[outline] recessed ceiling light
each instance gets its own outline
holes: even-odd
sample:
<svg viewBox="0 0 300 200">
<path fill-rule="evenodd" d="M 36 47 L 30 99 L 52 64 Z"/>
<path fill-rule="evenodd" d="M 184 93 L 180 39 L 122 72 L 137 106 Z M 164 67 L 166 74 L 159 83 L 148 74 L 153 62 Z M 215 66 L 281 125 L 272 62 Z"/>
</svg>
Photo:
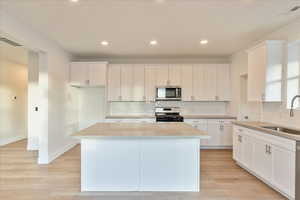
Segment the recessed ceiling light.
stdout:
<svg viewBox="0 0 300 200">
<path fill-rule="evenodd" d="M 208 40 L 202 40 L 201 39 L 200 44 L 204 45 L 208 43 Z"/>
<path fill-rule="evenodd" d="M 151 40 L 149 44 L 153 46 L 158 44 L 159 43 L 155 40 L 152 40 L 152 42 Z"/>
<path fill-rule="evenodd" d="M 107 41 L 102 41 L 101 44 L 103 46 L 108 46 L 109 44 L 109 42 Z"/>
<path fill-rule="evenodd" d="M 69 0 L 70 2 L 74 2 L 75 3 L 80 1 L 78 0 Z"/>
</svg>

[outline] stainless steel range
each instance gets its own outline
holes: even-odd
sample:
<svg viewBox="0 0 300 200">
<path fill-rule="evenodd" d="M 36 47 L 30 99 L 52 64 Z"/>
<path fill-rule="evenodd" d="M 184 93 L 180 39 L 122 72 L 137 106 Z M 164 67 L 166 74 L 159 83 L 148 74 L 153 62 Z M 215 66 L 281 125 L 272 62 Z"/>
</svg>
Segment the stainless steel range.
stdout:
<svg viewBox="0 0 300 200">
<path fill-rule="evenodd" d="M 155 110 L 156 122 L 183 122 L 184 120 L 183 116 L 180 115 L 180 111 L 181 111 L 179 107 L 156 107 Z"/>
</svg>

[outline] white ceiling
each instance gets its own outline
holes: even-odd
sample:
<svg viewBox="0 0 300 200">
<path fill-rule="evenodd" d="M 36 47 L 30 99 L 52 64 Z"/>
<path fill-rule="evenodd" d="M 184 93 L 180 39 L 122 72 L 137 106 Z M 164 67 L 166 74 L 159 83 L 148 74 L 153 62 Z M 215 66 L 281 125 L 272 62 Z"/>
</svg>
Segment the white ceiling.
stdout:
<svg viewBox="0 0 300 200">
<path fill-rule="evenodd" d="M 245 47 L 281 26 L 286 24 L 300 16 L 300 10 L 289 14 L 285 13 L 293 7 L 300 4 L 300 0 L 82 0 L 78 3 L 71 3 L 67 0 L 6 0 L 3 9 L 29 24 L 38 31 L 42 32 L 60 44 L 63 48 L 77 56 L 103 57 L 134 56 L 162 57 L 167 56 L 227 56 Z M 149 47 L 148 41 L 155 39 L 160 43 L 154 47 Z M 210 43 L 204 47 L 198 43 L 203 38 L 208 39 Z M 106 47 L 99 45 L 103 39 L 109 41 L 110 45 Z"/>
</svg>

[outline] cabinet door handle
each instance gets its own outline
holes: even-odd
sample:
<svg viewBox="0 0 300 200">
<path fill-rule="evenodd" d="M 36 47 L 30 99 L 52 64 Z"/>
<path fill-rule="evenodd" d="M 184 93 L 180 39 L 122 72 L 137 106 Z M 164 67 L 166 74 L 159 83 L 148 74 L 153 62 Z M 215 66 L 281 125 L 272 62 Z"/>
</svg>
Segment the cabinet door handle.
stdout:
<svg viewBox="0 0 300 200">
<path fill-rule="evenodd" d="M 224 130 L 224 125 L 221 124 L 219 127 L 219 130 L 222 131 Z"/>
<path fill-rule="evenodd" d="M 272 154 L 271 147 L 270 145 L 268 146 L 269 150 L 268 149 L 270 156 Z"/>
<path fill-rule="evenodd" d="M 266 143 L 265 148 L 265 153 L 268 154 L 269 152 L 269 147 Z"/>
<path fill-rule="evenodd" d="M 242 142 L 242 136 L 240 134 L 238 137 L 238 140 L 241 144 Z"/>
</svg>

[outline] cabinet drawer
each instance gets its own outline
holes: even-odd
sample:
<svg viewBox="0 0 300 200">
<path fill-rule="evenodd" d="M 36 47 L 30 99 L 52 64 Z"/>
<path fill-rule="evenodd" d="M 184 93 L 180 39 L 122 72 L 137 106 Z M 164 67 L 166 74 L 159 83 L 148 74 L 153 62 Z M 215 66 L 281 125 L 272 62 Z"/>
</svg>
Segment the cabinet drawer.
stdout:
<svg viewBox="0 0 300 200">
<path fill-rule="evenodd" d="M 185 119 L 184 122 L 190 124 L 201 124 L 205 123 L 206 125 L 207 121 L 208 120 L 202 119 Z"/>
<path fill-rule="evenodd" d="M 278 147 L 291 151 L 295 152 L 296 150 L 296 141 L 285 138 L 278 136 L 273 135 L 269 133 L 261 131 L 257 131 L 252 129 L 247 128 L 238 126 L 234 126 L 234 132 L 238 133 L 242 133 L 258 139 L 267 141 L 269 143 Z"/>
</svg>

